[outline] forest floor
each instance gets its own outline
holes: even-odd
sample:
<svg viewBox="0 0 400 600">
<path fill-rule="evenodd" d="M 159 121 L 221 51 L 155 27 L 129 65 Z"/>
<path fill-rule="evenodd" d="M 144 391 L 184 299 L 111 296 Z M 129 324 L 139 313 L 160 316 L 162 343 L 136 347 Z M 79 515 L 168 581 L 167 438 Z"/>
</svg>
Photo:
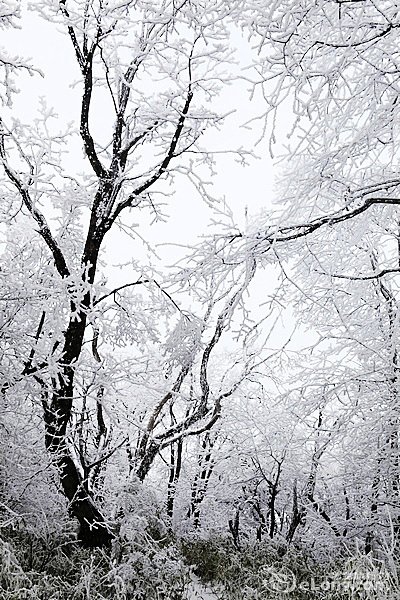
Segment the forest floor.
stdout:
<svg viewBox="0 0 400 600">
<path fill-rule="evenodd" d="M 208 586 L 201 582 L 199 578 L 192 574 L 192 580 L 187 589 L 186 594 L 186 600 L 218 600 L 218 597 L 214 591 Z"/>
</svg>

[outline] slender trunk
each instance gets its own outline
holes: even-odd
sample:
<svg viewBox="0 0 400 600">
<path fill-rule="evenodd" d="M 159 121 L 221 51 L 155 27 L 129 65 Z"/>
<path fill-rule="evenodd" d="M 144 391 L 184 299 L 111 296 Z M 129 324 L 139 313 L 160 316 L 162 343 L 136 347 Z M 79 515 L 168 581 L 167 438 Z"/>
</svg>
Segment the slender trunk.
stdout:
<svg viewBox="0 0 400 600">
<path fill-rule="evenodd" d="M 371 518 L 371 528 L 367 532 L 365 542 L 365 553 L 368 554 L 373 551 L 374 541 L 375 537 L 374 528 L 375 527 L 378 510 L 379 487 L 380 477 L 380 472 L 378 471 L 373 480 L 372 485 L 372 499 L 370 508 Z"/>
<path fill-rule="evenodd" d="M 270 521 L 269 536 L 272 540 L 274 538 L 276 527 L 276 499 L 279 492 L 279 485 L 282 467 L 283 459 L 281 461 L 277 461 L 278 466 L 274 481 L 270 487 L 270 499 L 269 503 L 270 517 Z"/>
<path fill-rule="evenodd" d="M 256 538 L 258 542 L 262 542 L 262 536 L 265 529 L 266 520 L 262 510 L 259 498 L 257 498 L 253 503 L 253 507 L 258 519 L 258 525 L 256 531 Z"/>
<path fill-rule="evenodd" d="M 151 441 L 146 448 L 146 452 L 142 458 L 141 458 L 139 466 L 136 469 L 136 474 L 139 480 L 143 482 L 150 469 L 152 464 L 158 453 L 160 449 L 160 444 L 155 442 Z"/>
<path fill-rule="evenodd" d="M 171 522 L 173 517 L 176 488 L 180 476 L 182 461 L 183 440 L 179 439 L 176 444 L 176 449 L 174 444 L 171 445 L 171 453 L 170 472 L 167 496 L 167 514 Z"/>
<path fill-rule="evenodd" d="M 269 536 L 272 540 L 274 537 L 276 526 L 275 504 L 277 492 L 277 490 L 275 487 L 271 490 L 270 507 L 270 521 Z"/>
<path fill-rule="evenodd" d="M 294 537 L 296 531 L 298 527 L 304 523 L 305 514 L 305 510 L 303 506 L 299 507 L 298 499 L 297 484 L 296 479 L 293 486 L 293 503 L 291 520 L 288 532 L 286 536 L 287 543 L 290 544 Z"/>
<path fill-rule="evenodd" d="M 206 495 L 208 485 L 214 469 L 214 462 L 212 458 L 212 450 L 216 439 L 212 440 L 208 432 L 202 442 L 202 450 L 198 457 L 198 463 L 199 469 L 195 476 L 192 487 L 191 496 L 191 503 L 188 512 L 188 517 L 193 516 L 193 524 L 196 529 L 200 523 L 200 507 Z"/>
<path fill-rule="evenodd" d="M 345 500 L 345 508 L 346 506 L 345 513 L 345 518 L 347 524 L 350 520 L 351 516 L 350 506 L 350 502 L 348 494 L 346 488 L 344 488 L 343 492 Z M 343 531 L 343 537 L 347 537 L 348 530 L 347 525 Z"/>
<path fill-rule="evenodd" d="M 228 521 L 229 529 L 232 535 L 234 544 L 236 548 L 240 551 L 241 550 L 240 541 L 240 508 L 237 508 L 234 519 L 231 519 Z"/>
</svg>

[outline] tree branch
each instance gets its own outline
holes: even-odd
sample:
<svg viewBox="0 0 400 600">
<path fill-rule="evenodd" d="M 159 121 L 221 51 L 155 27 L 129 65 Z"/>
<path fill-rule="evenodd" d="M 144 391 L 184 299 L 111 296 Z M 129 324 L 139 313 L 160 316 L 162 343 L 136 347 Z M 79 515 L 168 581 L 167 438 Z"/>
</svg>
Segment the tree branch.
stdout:
<svg viewBox="0 0 400 600">
<path fill-rule="evenodd" d="M 189 84 L 187 97 L 183 108 L 179 118 L 178 123 L 173 136 L 167 152 L 161 164 L 155 173 L 146 181 L 135 190 L 131 194 L 126 200 L 118 204 L 110 218 L 108 227 L 111 227 L 112 224 L 123 210 L 128 207 L 131 206 L 134 199 L 139 196 L 156 182 L 166 171 L 171 161 L 175 156 L 175 152 L 184 127 L 185 122 L 193 96 L 191 84 Z"/>
<path fill-rule="evenodd" d="M 85 60 L 79 45 L 76 35 L 75 31 L 71 24 L 67 25 L 69 35 L 73 45 L 78 63 L 80 68 L 82 72 L 84 72 L 85 66 Z M 66 7 L 66 0 L 60 0 L 59 5 L 62 13 L 68 22 L 70 19 L 70 15 Z"/>
<path fill-rule="evenodd" d="M 265 252 L 269 250 L 273 243 L 290 241 L 302 238 L 307 236 L 324 226 L 332 226 L 352 219 L 368 210 L 371 206 L 380 204 L 385 205 L 400 205 L 400 198 L 371 197 L 366 199 L 363 203 L 351 210 L 350 211 L 348 206 L 335 213 L 317 218 L 306 224 L 301 224 L 278 228 L 275 234 L 259 233 L 255 236 L 256 242 L 267 242 L 270 244 Z M 240 233 L 230 236 L 230 243 L 237 239 L 246 237 Z"/>
<path fill-rule="evenodd" d="M 396 273 L 400 273 L 400 268 L 386 268 L 388 269 L 383 269 L 379 272 L 375 274 L 366 276 L 355 276 L 347 275 L 331 274 L 324 272 L 317 271 L 318 273 L 323 275 L 327 275 L 333 278 L 346 279 L 346 280 L 363 281 L 374 280 L 379 279 L 383 277 L 388 274 Z"/>
<path fill-rule="evenodd" d="M 113 158 L 110 170 L 114 170 L 118 162 L 121 158 L 122 131 L 124 124 L 124 117 L 131 90 L 130 86 L 136 74 L 143 59 L 137 57 L 130 65 L 124 75 L 119 96 L 119 100 L 117 116 L 113 138 Z M 143 47 L 141 51 L 145 51 Z"/>
<path fill-rule="evenodd" d="M 152 281 L 147 279 L 146 279 L 144 280 L 140 280 L 122 285 L 114 289 L 110 292 L 98 298 L 93 302 L 93 306 L 95 306 L 104 300 L 118 292 L 129 287 L 149 283 Z"/>
<path fill-rule="evenodd" d="M 80 132 L 84 145 L 85 152 L 96 175 L 100 178 L 106 177 L 107 173 L 100 161 L 96 152 L 94 142 L 89 130 L 89 115 L 93 83 L 93 58 L 95 50 L 98 46 L 98 42 L 101 35 L 101 28 L 99 23 L 96 38 L 89 51 L 87 45 L 87 34 L 84 30 L 84 40 L 83 51 L 81 50 L 74 28 L 69 22 L 67 28 L 76 56 L 81 71 L 84 79 L 84 88 L 81 107 Z M 62 13 L 67 21 L 70 21 L 70 15 L 66 7 L 66 0 L 60 0 L 59 5 Z M 88 7 L 87 2 L 85 6 L 84 25 L 85 30 L 87 22 Z"/>
<path fill-rule="evenodd" d="M 5 134 L 2 123 L 0 118 L 0 158 L 7 176 L 12 183 L 17 189 L 22 199 L 24 204 L 33 218 L 39 226 L 38 232 L 46 243 L 53 257 L 55 266 L 62 278 L 68 277 L 70 273 L 63 254 L 52 234 L 44 216 L 34 205 L 28 190 L 28 186 L 21 181 L 17 174 L 8 163 L 7 160 L 4 140 Z"/>
<path fill-rule="evenodd" d="M 83 141 L 86 154 L 95 173 L 100 178 L 107 178 L 107 172 L 99 159 L 95 148 L 94 141 L 89 128 L 89 116 L 93 85 L 93 68 L 92 64 L 94 52 L 97 45 L 95 41 L 87 55 L 83 72 L 84 76 L 84 88 L 81 107 L 80 132 Z"/>
<path fill-rule="evenodd" d="M 37 330 L 35 336 L 35 343 L 32 347 L 28 358 L 25 364 L 22 374 L 23 375 L 25 374 L 31 369 L 33 360 L 35 356 L 37 344 L 43 329 L 44 324 L 46 316 L 46 311 L 42 311 L 42 313 Z"/>
<path fill-rule="evenodd" d="M 240 381 L 235 384 L 225 393 L 219 395 L 215 400 L 212 412 L 207 408 L 207 404 L 210 392 L 208 380 L 208 365 L 211 353 L 230 321 L 230 319 L 243 293 L 247 288 L 255 273 L 256 269 L 256 263 L 254 259 L 251 259 L 248 265 L 245 280 L 226 305 L 218 317 L 213 336 L 203 352 L 200 369 L 200 377 L 201 397 L 199 403 L 192 413 L 187 416 L 183 421 L 171 427 L 166 431 L 156 436 L 154 440 L 159 443 L 161 442 L 163 448 L 171 442 L 170 437 L 174 441 L 187 435 L 195 435 L 196 432 L 202 432 L 211 428 L 213 424 L 217 421 L 220 415 L 222 399 L 228 397 L 239 387 Z M 199 430 L 194 431 L 190 431 L 189 428 L 206 416 L 208 412 L 211 412 L 211 420 Z"/>
</svg>

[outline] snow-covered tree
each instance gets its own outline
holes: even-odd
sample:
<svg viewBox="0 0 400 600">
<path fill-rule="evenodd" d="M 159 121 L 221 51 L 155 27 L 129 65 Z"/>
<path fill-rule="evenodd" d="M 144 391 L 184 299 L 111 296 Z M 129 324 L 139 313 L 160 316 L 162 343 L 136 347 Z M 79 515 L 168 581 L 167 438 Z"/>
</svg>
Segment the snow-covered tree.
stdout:
<svg viewBox="0 0 400 600">
<path fill-rule="evenodd" d="M 61 484 L 73 515 L 80 521 L 80 539 L 87 545 L 102 545 L 110 542 L 111 532 L 94 500 L 94 486 L 100 467 L 123 441 L 120 435 L 111 445 L 112 429 L 105 416 L 107 398 L 117 406 L 118 389 L 126 391 L 127 381 L 114 384 L 110 370 L 100 348 L 102 338 L 109 349 L 118 345 L 146 347 L 172 328 L 158 325 L 176 303 L 158 282 L 150 267 L 146 273 L 136 262 L 136 279 L 110 289 L 101 264 L 101 252 L 108 238 L 119 229 L 129 233 L 135 230 L 130 214 L 147 211 L 155 220 L 161 219 L 169 184 L 181 173 L 196 181 L 196 170 L 213 158 L 200 147 L 200 138 L 207 129 L 219 124 L 224 115 L 213 111 L 211 101 L 230 80 L 229 67 L 232 59 L 228 26 L 237 3 L 203 2 L 116 2 L 63 0 L 36 2 L 32 9 L 69 37 L 71 81 L 76 80 L 75 124 L 58 125 L 56 112 L 41 98 L 36 119 L 26 125 L 8 105 L 13 86 L 9 76 L 29 67 L 17 59 L 3 60 L 5 92 L 1 119 L 0 154 L 3 173 L 2 194 L 5 211 L 3 222 L 23 223 L 28 245 L 39 249 L 40 257 L 22 276 L 26 293 L 32 297 L 15 316 L 14 348 L 5 365 L 3 395 L 12 397 L 24 380 L 29 379 L 29 392 L 43 408 L 46 446 L 59 473 Z M 205 318 L 182 314 L 181 324 L 170 337 L 171 379 L 151 394 L 149 402 L 144 402 L 136 426 L 143 429 L 137 446 L 138 476 L 143 480 L 159 450 L 183 436 L 211 426 L 218 417 L 220 399 L 234 390 L 236 383 L 211 400 L 208 373 L 209 358 L 229 322 L 254 271 L 254 261 L 250 260 L 236 286 L 227 286 L 219 303 L 210 299 Z M 156 430 L 200 354 L 199 387 L 177 422 L 162 431 Z M 12 25 L 18 12 L 16 3 L 2 3 L 2 22 Z M 155 377 L 147 372 L 145 355 L 136 381 Z M 15 240 L 9 239 L 9 261 L 17 259 Z M 141 287 L 152 288 L 147 297 L 128 293 Z M 122 262 L 131 260 L 121 246 Z M 117 368 L 120 377 L 127 364 L 121 362 Z M 79 136 L 84 153 L 76 143 Z M 202 193 L 202 176 L 197 178 Z M 15 280 L 15 293 L 21 293 Z M 133 349 L 131 358 L 139 360 Z"/>
</svg>

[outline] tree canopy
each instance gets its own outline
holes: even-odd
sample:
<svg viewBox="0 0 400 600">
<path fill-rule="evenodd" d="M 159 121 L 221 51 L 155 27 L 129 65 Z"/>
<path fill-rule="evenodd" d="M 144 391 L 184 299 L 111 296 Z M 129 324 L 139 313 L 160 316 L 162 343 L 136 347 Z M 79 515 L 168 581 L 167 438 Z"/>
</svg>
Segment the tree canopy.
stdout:
<svg viewBox="0 0 400 600">
<path fill-rule="evenodd" d="M 167 563 L 163 577 L 179 577 L 179 569 L 155 544 L 186 539 L 186 558 L 200 561 L 195 545 L 206 538 L 228 544 L 242 557 L 253 543 L 261 553 L 264 543 L 280 560 L 297 548 L 322 564 L 331 553 L 367 556 L 395 569 L 400 531 L 398 350 L 400 247 L 398 156 L 398 49 L 399 9 L 396 2 L 368 0 L 278 0 L 273 2 L 201 0 L 43 0 L 33 3 L 0 1 L 0 23 L 7 41 L 25 35 L 34 58 L 14 55 L 11 42 L 0 49 L 1 270 L 0 339 L 1 364 L 0 523 L 10 540 L 17 523 L 38 534 L 42 514 L 52 540 L 70 539 L 91 550 L 100 546 L 116 565 L 130 565 L 138 544 L 151 544 L 141 557 L 143 570 L 153 552 Z M 55 71 L 45 68 L 34 54 L 45 31 L 52 32 Z M 218 198 L 216 181 L 235 181 L 238 176 L 246 181 L 243 199 Z M 277 173 L 273 197 L 268 172 L 255 178 L 252 165 L 271 154 Z M 163 227 L 179 248 L 170 255 L 156 242 Z M 192 226 L 201 228 L 201 238 L 180 243 Z M 235 159 L 235 172 L 223 173 L 227 155 Z M 242 130 L 244 143 L 236 147 L 229 136 Z M 31 557 L 30 570 L 41 570 Z M 39 98 L 34 86 L 48 92 Z"/>
</svg>

